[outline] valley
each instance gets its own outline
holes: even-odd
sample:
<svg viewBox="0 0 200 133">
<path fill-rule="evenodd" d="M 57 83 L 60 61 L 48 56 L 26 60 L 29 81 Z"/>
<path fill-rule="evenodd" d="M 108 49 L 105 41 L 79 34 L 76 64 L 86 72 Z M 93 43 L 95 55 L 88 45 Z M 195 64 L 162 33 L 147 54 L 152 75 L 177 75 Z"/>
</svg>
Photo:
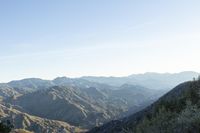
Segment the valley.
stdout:
<svg viewBox="0 0 200 133">
<path fill-rule="evenodd" d="M 92 133 L 101 132 L 101 126 L 109 126 L 109 121 L 113 121 L 115 123 L 121 123 L 116 120 L 127 118 L 140 111 L 144 109 L 159 99 L 163 95 L 169 91 L 168 86 L 163 84 L 163 89 L 159 89 L 147 88 L 146 83 L 141 84 L 141 82 L 135 83 L 134 79 L 131 83 L 128 81 L 121 85 L 115 85 L 107 84 L 104 82 L 95 82 L 84 78 L 76 78 L 74 79 L 65 77 L 61 77 L 53 80 L 45 80 L 34 78 L 15 81 L 0 84 L 0 91 L 1 101 L 0 105 L 1 113 L 1 121 L 9 120 L 13 125 L 15 129 L 23 129 L 37 133 L 44 132 L 50 133 L 65 132 L 85 132 L 91 130 Z M 113 128 L 112 130 L 108 129 L 108 133 L 115 130 L 115 126 L 111 124 Z M 177 83 L 182 80 L 175 77 Z M 190 75 L 186 78 L 191 79 L 191 75 Z M 153 76 L 151 80 L 156 79 Z M 94 127 L 100 127 L 100 128 L 94 129 Z M 193 73 L 194 78 L 196 74 Z"/>
</svg>

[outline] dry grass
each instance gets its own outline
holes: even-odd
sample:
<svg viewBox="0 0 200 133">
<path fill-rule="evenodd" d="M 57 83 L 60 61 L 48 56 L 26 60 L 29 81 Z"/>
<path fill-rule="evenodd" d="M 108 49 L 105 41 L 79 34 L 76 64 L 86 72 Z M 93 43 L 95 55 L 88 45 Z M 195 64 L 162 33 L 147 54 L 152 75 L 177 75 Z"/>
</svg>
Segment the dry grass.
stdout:
<svg viewBox="0 0 200 133">
<path fill-rule="evenodd" d="M 10 132 L 13 133 L 33 133 L 35 132 L 31 132 L 23 129 L 16 129 L 13 131 Z"/>
</svg>

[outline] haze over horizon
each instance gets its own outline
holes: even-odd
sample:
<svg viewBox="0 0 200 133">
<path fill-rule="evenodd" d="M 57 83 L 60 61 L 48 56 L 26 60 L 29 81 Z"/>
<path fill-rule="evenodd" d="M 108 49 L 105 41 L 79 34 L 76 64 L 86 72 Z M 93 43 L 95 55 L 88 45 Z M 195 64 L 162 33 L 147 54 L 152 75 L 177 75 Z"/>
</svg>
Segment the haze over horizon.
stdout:
<svg viewBox="0 0 200 133">
<path fill-rule="evenodd" d="M 145 75 L 146 75 L 146 76 L 150 74 L 151 76 L 154 75 L 154 76 L 157 75 L 163 75 L 163 76 L 167 74 L 167 75 L 180 74 L 196 75 L 200 74 L 200 72 L 192 71 L 182 71 L 180 72 L 171 73 L 169 72 L 165 72 L 161 73 L 157 72 L 151 72 L 137 73 L 133 73 L 128 75 L 124 75 L 118 76 L 120 75 L 116 76 L 118 75 L 85 75 L 73 77 L 71 77 L 67 75 L 62 75 L 55 77 L 50 78 L 36 77 L 27 77 L 15 79 L 13 79 L 5 81 L 0 81 L 0 83 L 7 83 L 13 81 L 18 81 L 26 79 L 34 79 L 49 80 L 53 80 L 57 78 L 62 78 L 64 77 L 74 79 L 79 78 L 77 79 L 81 78 L 85 79 L 85 77 L 87 81 L 87 77 L 92 77 L 96 78 L 94 77 L 109 78 L 113 77 L 116 78 L 121 78 L 130 77 L 134 75 L 134 76 Z M 194 78 L 198 78 L 197 76 L 195 77 L 193 77 Z M 191 81 L 192 79 L 192 78 L 191 76 Z"/>
<path fill-rule="evenodd" d="M 185 0 L 151 1 L 146 0 L 140 1 L 136 1 L 128 0 L 125 2 L 121 0 L 112 0 L 108 1 L 104 0 L 95 2 L 91 0 L 77 2 L 61 0 L 57 2 L 50 0 L 41 1 L 37 0 L 31 1 L 20 0 L 16 1 L 0 1 L 0 14 L 1 18 L 0 25 L 0 74 L 1 72 L 0 82 L 6 82 L 16 79 L 20 79 L 32 77 L 37 77 L 46 79 L 50 79 L 61 76 L 78 77 L 90 75 L 95 76 L 126 76 L 135 73 L 155 72 L 164 73 L 166 72 L 175 73 L 183 71 L 193 71 L 200 72 L 200 62 L 198 62 L 200 55 L 200 25 L 200 9 L 199 7 L 200 1 L 195 0 L 189 1 Z"/>
</svg>

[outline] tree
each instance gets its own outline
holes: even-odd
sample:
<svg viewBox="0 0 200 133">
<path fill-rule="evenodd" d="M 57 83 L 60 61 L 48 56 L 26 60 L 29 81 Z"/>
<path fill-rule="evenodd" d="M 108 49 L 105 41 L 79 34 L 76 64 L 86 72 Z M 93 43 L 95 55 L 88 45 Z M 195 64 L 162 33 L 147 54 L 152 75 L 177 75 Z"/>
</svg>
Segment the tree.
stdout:
<svg viewBox="0 0 200 133">
<path fill-rule="evenodd" d="M 7 122 L 0 122 L 0 133 L 10 133 L 11 129 L 12 131 L 13 126 L 9 120 L 5 121 Z"/>
</svg>

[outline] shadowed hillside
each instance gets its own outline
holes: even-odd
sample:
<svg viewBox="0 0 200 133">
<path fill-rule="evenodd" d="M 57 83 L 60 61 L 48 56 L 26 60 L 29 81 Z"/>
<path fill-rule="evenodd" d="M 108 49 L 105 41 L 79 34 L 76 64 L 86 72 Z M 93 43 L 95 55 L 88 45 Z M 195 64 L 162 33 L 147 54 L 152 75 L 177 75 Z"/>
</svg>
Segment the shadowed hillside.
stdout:
<svg viewBox="0 0 200 133">
<path fill-rule="evenodd" d="M 70 87 L 60 86 L 56 86 L 43 90 L 39 90 L 32 93 L 25 94 L 14 99 L 8 99 L 4 102 L 14 105 L 15 108 L 21 110 L 30 114 L 45 118 L 64 121 L 76 126 L 80 126 L 84 128 L 91 128 L 95 126 L 100 125 L 110 120 L 119 118 L 126 115 L 126 112 L 130 111 L 131 108 L 131 112 L 135 112 L 144 107 L 148 105 L 157 99 L 160 94 L 157 96 L 153 95 L 158 93 L 149 89 L 138 86 L 124 85 L 118 90 L 102 89 L 98 89 L 94 87 L 84 88 Z"/>
<path fill-rule="evenodd" d="M 143 110 L 131 116 L 117 121 L 113 121 L 106 124 L 101 127 L 97 128 L 95 128 L 88 133 L 108 133 L 112 132 L 119 133 L 155 133 L 191 133 L 199 133 L 200 131 L 200 114 L 199 116 L 200 108 L 200 79 L 196 81 L 187 82 L 179 85 L 167 94 L 161 98 L 156 102 L 150 106 Z"/>
<path fill-rule="evenodd" d="M 79 132 L 84 131 L 76 127 L 70 125 L 64 122 L 52 120 L 42 118 L 24 113 L 12 108 L 12 107 L 9 108 L 1 104 L 0 105 L 0 115 L 1 121 L 5 121 L 9 120 L 11 124 L 12 124 L 14 129 L 25 129 L 29 131 L 32 131 L 36 133 L 47 132 L 56 133 L 61 132 L 68 133 L 74 132 Z M 12 132 L 16 132 L 18 133 L 17 130 L 13 130 Z M 22 132 L 26 132 L 21 130 L 20 130 Z"/>
</svg>

